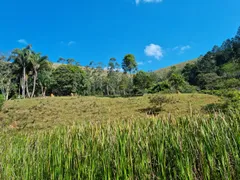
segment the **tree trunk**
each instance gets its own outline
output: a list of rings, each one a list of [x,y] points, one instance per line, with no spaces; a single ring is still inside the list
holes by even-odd
[[[8,82],[6,89],[6,95],[5,99],[7,102],[9,95],[10,87],[11,83],[11,79],[9,79]]]
[[[26,78],[26,67],[23,67],[23,76],[22,89],[22,97],[25,98],[25,92]]]
[[[28,98],[30,98],[30,95],[28,85],[28,77],[26,77],[26,82],[25,80],[26,84],[26,90]]]
[[[43,98],[44,96],[45,98],[46,94],[47,87],[44,87],[43,92]]]
[[[108,84],[106,88],[107,90],[107,96],[109,96],[109,89]]]
[[[21,89],[20,84],[18,87],[18,98],[20,98],[21,94],[20,95]]]
[[[41,88],[42,98],[43,96],[43,85],[40,83],[39,82]]]
[[[38,70],[34,69],[34,75],[33,88],[31,96],[32,99],[35,93],[36,82],[38,74],[37,75],[37,71]]]

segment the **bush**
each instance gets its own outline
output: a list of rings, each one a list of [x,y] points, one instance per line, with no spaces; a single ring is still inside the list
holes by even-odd
[[[185,85],[179,88],[180,92],[183,93],[193,93],[197,91],[197,88],[196,87],[191,85],[187,83]]]
[[[5,100],[3,95],[0,94],[0,110],[2,110],[2,106],[3,106]]]
[[[154,106],[151,108],[156,110],[157,109],[161,111],[162,109],[163,111],[163,105],[168,103],[172,103],[173,102],[173,98],[171,98],[161,95],[155,95],[157,96],[150,97],[150,104],[151,104]]]
[[[171,85],[170,84],[167,80],[165,81],[160,82],[152,87],[149,92],[152,93],[156,93],[162,91],[168,91],[171,89]]]
[[[234,110],[232,111],[240,110],[240,91],[227,91],[221,90],[223,91],[217,90],[213,91],[212,92],[216,95],[221,96],[225,98],[225,99],[224,103],[212,104],[210,104],[204,107],[204,110],[212,112],[215,111],[220,110],[224,112],[228,112]]]
[[[231,91],[227,93],[226,94],[227,99],[226,102],[224,104],[226,109],[231,110],[240,110],[240,91]]]

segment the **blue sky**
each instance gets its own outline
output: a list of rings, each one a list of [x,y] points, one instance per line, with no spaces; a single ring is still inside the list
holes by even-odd
[[[1,9],[0,14],[0,52],[9,53],[12,49],[24,47],[28,43],[32,44],[34,49],[44,55],[48,55],[51,61],[55,61],[60,57],[73,58],[80,62],[81,65],[86,65],[91,61],[107,63],[111,57],[115,57],[120,63],[126,53],[130,53],[134,54],[139,65],[139,69],[147,70],[154,70],[188,60],[195,58],[211,49],[215,44],[221,45],[222,41],[235,35],[240,22],[240,0],[33,0],[1,0],[0,5]]]

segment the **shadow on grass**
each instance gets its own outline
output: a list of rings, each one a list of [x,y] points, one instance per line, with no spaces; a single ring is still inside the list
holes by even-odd
[[[162,113],[163,109],[159,107],[148,107],[146,108],[145,108],[137,110],[139,112],[144,113],[150,115],[158,115],[161,111]]]
[[[105,95],[100,96],[102,95],[99,95],[95,97],[99,97],[106,98],[104,97],[113,98],[126,98],[137,97],[141,97],[145,95],[143,94],[138,94],[134,95],[107,95],[109,96]]]

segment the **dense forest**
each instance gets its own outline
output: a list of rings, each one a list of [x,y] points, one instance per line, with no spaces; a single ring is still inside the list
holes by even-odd
[[[14,49],[8,57],[2,55],[0,58],[0,84],[1,94],[4,96],[5,100],[17,98],[31,98],[53,94],[57,96],[81,95],[118,96],[126,96],[141,95],[145,93],[155,93],[159,92],[176,93],[176,92],[187,93],[204,90],[235,89],[240,89],[240,27],[236,35],[231,39],[227,39],[220,47],[215,45],[212,50],[201,56],[193,63],[186,64],[181,72],[177,71],[174,65],[167,74],[163,76],[155,72],[146,72],[137,70],[137,63],[134,55],[130,54],[125,55],[120,66],[115,58],[111,58],[107,66],[105,66],[101,63],[90,62],[88,66],[83,67],[73,59],[69,58],[59,58],[58,63],[52,63],[47,56],[43,56],[42,53],[35,52],[30,45],[22,49]]]

